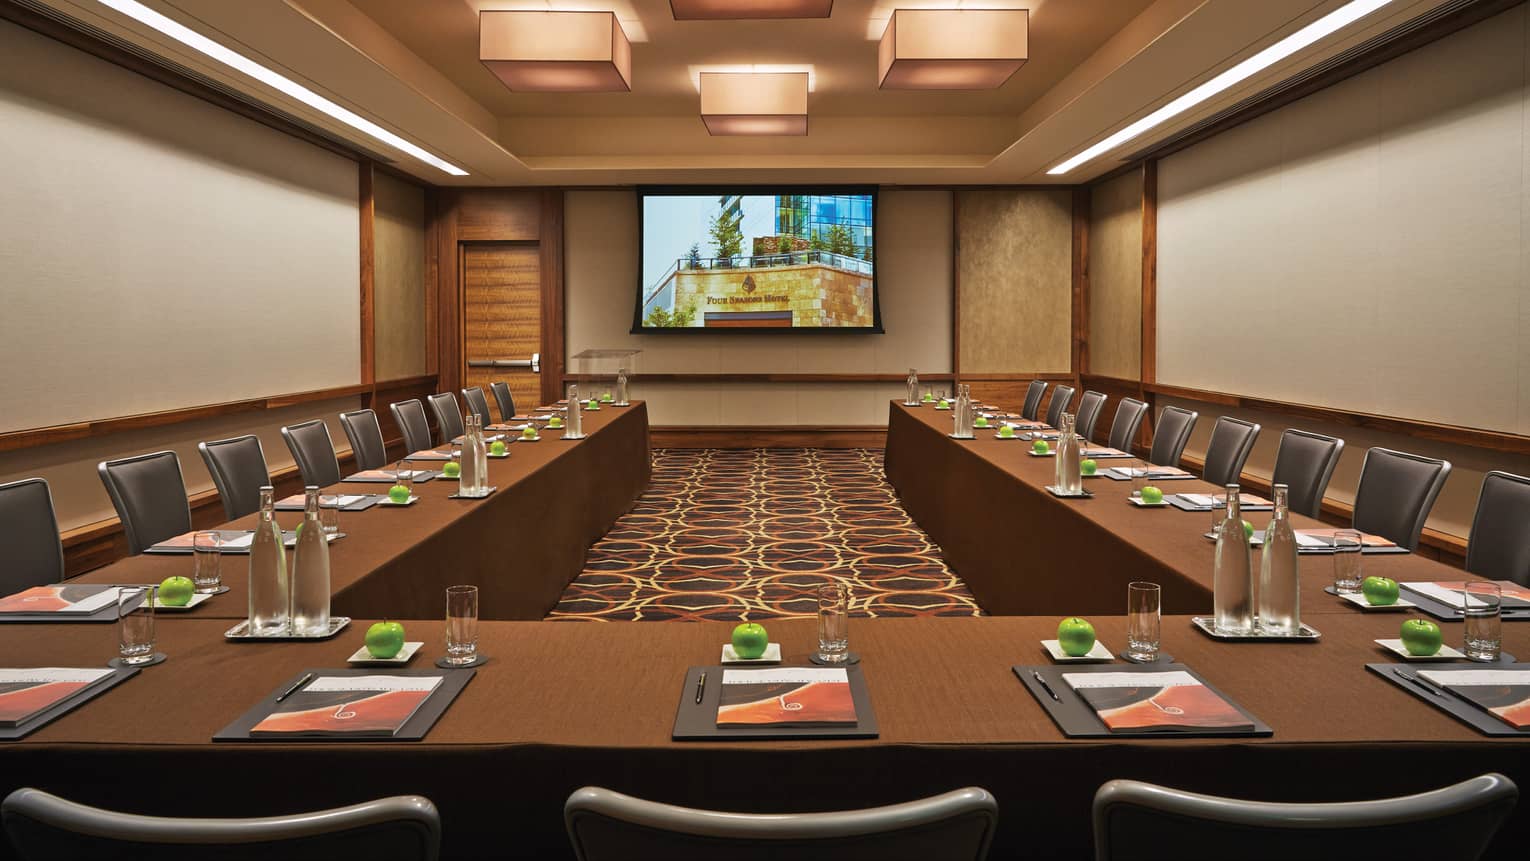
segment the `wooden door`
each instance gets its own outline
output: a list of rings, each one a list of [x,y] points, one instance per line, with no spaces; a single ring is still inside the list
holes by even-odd
[[[466,243],[462,244],[464,363],[464,387],[481,386],[491,404],[491,414],[499,415],[489,388],[491,382],[503,380],[510,384],[518,411],[525,412],[541,404],[540,372],[529,367],[473,367],[474,362],[501,360],[528,360],[542,349],[540,258],[538,245],[530,243]]]

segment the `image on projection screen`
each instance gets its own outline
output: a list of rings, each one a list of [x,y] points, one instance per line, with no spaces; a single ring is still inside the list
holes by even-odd
[[[718,329],[819,329],[881,331],[876,304],[874,253],[875,194],[869,189],[782,190],[778,193],[760,193],[760,189],[645,191],[640,195],[642,242],[641,276],[634,332]]]

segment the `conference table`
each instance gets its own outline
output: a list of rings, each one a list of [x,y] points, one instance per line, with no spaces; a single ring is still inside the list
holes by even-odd
[[[415,504],[399,507],[376,505],[362,512],[341,511],[340,529],[346,536],[330,544],[332,613],[356,617],[431,618],[444,614],[444,588],[458,584],[480,585],[480,615],[484,619],[541,620],[556,604],[564,589],[583,569],[587,547],[604,535],[648,486],[651,473],[646,402],[635,401],[628,407],[607,406],[583,413],[584,440],[563,440],[561,430],[542,428],[539,442],[510,442],[508,459],[489,459],[489,484],[498,490],[484,499],[449,499],[459,483],[442,478],[414,485]],[[70,583],[157,583],[172,575],[191,576],[191,556],[145,554],[128,558],[72,579]],[[198,618],[244,619],[248,612],[248,555],[224,554],[221,579],[229,589],[193,611]],[[345,494],[386,493],[389,484],[343,482],[337,486]],[[302,512],[277,512],[277,521],[289,531],[302,521]],[[258,515],[249,515],[215,529],[252,529]],[[440,469],[437,462],[417,461],[417,469]]]
[[[1212,609],[1214,543],[1205,537],[1212,523],[1208,511],[1183,511],[1175,507],[1143,508],[1127,503],[1132,483],[1097,475],[1084,480],[1084,488],[1096,494],[1091,499],[1062,499],[1044,489],[1054,482],[1055,457],[1031,456],[1029,441],[996,439],[996,428],[978,428],[972,440],[952,440],[953,412],[891,402],[885,457],[885,473],[908,513],[941,548],[946,561],[988,613],[1003,615],[1124,614],[1128,582],[1142,580],[1160,584],[1164,613],[1208,614]],[[1411,554],[1363,554],[1363,572],[1405,581],[1459,581],[1473,578],[1454,568]],[[1299,558],[1302,615],[1307,618],[1351,610],[1322,591],[1334,581],[1331,555],[1303,553]],[[1193,478],[1154,482],[1166,493],[1212,493],[1224,490]],[[1293,512],[1294,528],[1333,528],[1328,524]],[[1251,510],[1243,517],[1261,532],[1272,514]],[[1099,471],[1134,460],[1099,459]],[[1308,618],[1320,630],[1324,622]]]
[[[1395,635],[1401,615],[1342,609],[1324,617],[1324,638],[1313,644],[1223,643],[1195,631],[1183,615],[1163,619],[1163,648],[1273,728],[1271,738],[1068,740],[1011,672],[1011,665],[1047,663],[1038,641],[1055,635],[1052,616],[853,620],[849,629],[881,731],[877,740],[676,742],[669,738],[688,667],[715,664],[732,623],[485,622],[479,640],[486,662],[422,742],[213,743],[212,735],[304,669],[338,668],[359,645],[369,620],[359,619],[337,639],[317,643],[227,643],[221,638],[226,621],[188,616],[161,624],[158,647],[170,657],[20,741],[0,744],[0,793],[32,785],[85,802],[138,812],[192,816],[265,815],[320,808],[393,794],[421,793],[436,802],[444,818],[444,858],[570,858],[561,816],[562,801],[576,788],[592,784],[669,802],[723,809],[759,811],[822,810],[897,802],[973,784],[993,791],[1001,808],[994,858],[1089,858],[1090,798],[1102,782],[1134,777],[1199,791],[1272,800],[1343,800],[1416,792],[1495,770],[1530,788],[1530,746],[1522,739],[1488,738],[1363,668],[1389,658],[1371,640]],[[84,625],[0,626],[0,651],[7,665],[98,666],[116,652],[114,627]],[[802,663],[817,641],[813,619],[767,622],[788,663]],[[444,653],[442,621],[406,621],[407,638],[427,643],[410,666],[427,668]],[[1493,857],[1519,857],[1530,834],[1530,809],[1525,809],[1500,833]],[[1103,643],[1118,649],[1125,643],[1123,617],[1093,617]],[[1505,648],[1530,656],[1530,625],[1506,624]],[[1444,624],[1447,642],[1459,645],[1462,625]]]

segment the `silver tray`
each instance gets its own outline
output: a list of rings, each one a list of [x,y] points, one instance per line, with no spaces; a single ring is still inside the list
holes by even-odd
[[[349,625],[351,621],[351,617],[339,616],[331,616],[329,632],[315,636],[282,635],[276,636],[258,636],[247,633],[248,627],[248,620],[241,621],[224,633],[225,639],[231,641],[262,642],[291,641],[320,641],[332,638]]]
[[[1198,616],[1191,618],[1194,626],[1213,639],[1224,641],[1249,642],[1315,642],[1321,639],[1321,633],[1304,622],[1298,634],[1287,636],[1274,635],[1259,631],[1247,634],[1230,634],[1216,631],[1213,617]]]
[[[1051,494],[1060,498],[1093,498],[1095,494],[1091,491],[1085,489],[1075,493],[1071,493],[1065,492],[1056,486],[1048,485],[1044,488]]]

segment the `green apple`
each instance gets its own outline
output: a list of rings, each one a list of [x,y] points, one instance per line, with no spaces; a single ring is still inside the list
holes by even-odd
[[[537,429],[532,425],[527,425],[522,431],[522,437],[526,439],[533,439],[537,437]]]
[[[505,442],[502,440],[495,440],[490,446],[490,453],[496,456],[500,456],[505,454],[507,450]]]
[[[986,417],[978,416],[974,421],[975,427],[981,427],[985,428],[989,426],[989,423]]]
[[[1097,462],[1092,459],[1085,459],[1080,462],[1080,470],[1082,475],[1089,476],[1095,475],[1098,469]]]
[[[600,403],[612,403],[614,400],[612,395],[610,392],[603,393],[600,398]]]
[[[1000,428],[998,433],[1001,438],[1009,439],[1014,437],[1014,428],[1008,425],[1005,425]]]
[[[1410,655],[1425,657],[1434,655],[1440,650],[1443,640],[1440,628],[1435,622],[1422,619],[1409,619],[1401,624],[1400,639]]]
[[[443,476],[447,478],[456,478],[460,477],[461,471],[461,464],[455,461],[449,461],[443,465],[442,472]]]
[[[1081,617],[1067,617],[1059,623],[1057,634],[1060,646],[1064,653],[1072,657],[1081,657],[1089,653],[1095,645],[1096,633],[1091,623]]]
[[[928,403],[934,400],[933,396],[930,392],[926,392],[923,397],[922,400],[923,403]]]
[[[750,660],[760,658],[765,652],[769,641],[766,629],[757,623],[746,622],[736,626],[732,633],[731,640],[735,654],[742,659]]]
[[[1362,592],[1366,600],[1370,605],[1379,606],[1388,606],[1396,603],[1399,597],[1399,587],[1396,581],[1389,578],[1374,575],[1365,577],[1361,585]]]
[[[388,492],[388,497],[391,502],[395,504],[406,504],[410,498],[410,489],[402,485],[393,485]]]
[[[385,621],[372,624],[365,634],[365,646],[367,651],[373,658],[388,659],[395,657],[403,648],[405,640],[405,629],[399,622]]]
[[[950,408],[949,404],[943,400],[936,404],[936,409],[941,410],[949,410]]]
[[[172,576],[164,579],[159,585],[158,592],[158,600],[161,605],[178,607],[188,605],[194,593],[194,585],[192,580],[183,576]]]
[[[1242,523],[1246,537],[1251,541],[1254,535],[1254,526],[1248,521],[1243,519]]]
[[[562,418],[557,416],[552,416],[549,420],[548,426],[551,428],[561,428],[563,424]]]
[[[599,410],[599,402],[593,398],[586,401],[585,408],[588,410]]]
[[[1046,440],[1038,439],[1033,442],[1032,449],[1036,454],[1047,454],[1050,450],[1049,444]]]
[[[1164,496],[1162,490],[1154,486],[1149,485],[1142,488],[1140,492],[1140,497],[1143,503],[1156,505],[1162,502]]]

